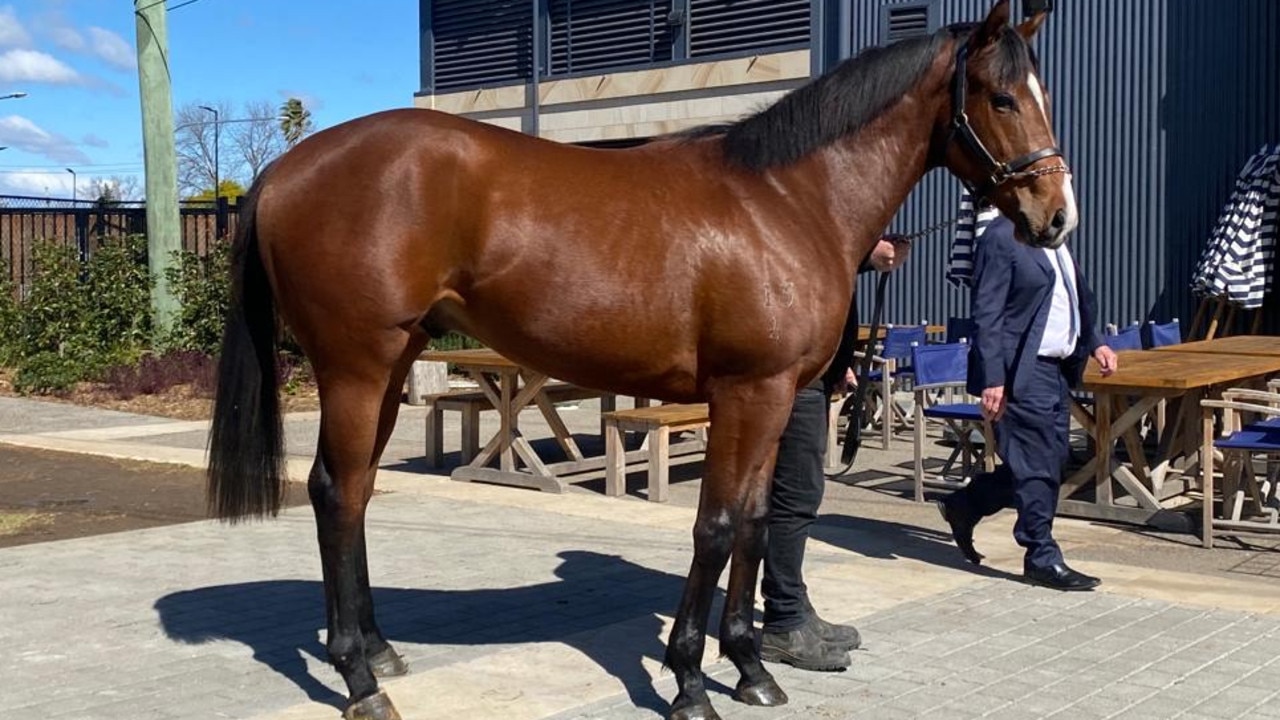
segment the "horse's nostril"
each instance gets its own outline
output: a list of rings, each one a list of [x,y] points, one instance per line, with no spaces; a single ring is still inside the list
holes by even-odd
[[[1066,223],[1066,214],[1064,210],[1060,209],[1054,215],[1052,220],[1051,227],[1056,230],[1062,229]]]

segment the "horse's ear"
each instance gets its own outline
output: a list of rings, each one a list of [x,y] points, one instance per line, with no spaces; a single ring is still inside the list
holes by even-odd
[[[1047,17],[1049,13],[1041,11],[1017,26],[1016,30],[1022,36],[1025,41],[1030,42],[1042,25]]]
[[[1009,24],[1010,16],[1009,0],[998,0],[973,36],[973,47],[978,48],[984,47],[996,41],[1001,35],[1004,29]]]

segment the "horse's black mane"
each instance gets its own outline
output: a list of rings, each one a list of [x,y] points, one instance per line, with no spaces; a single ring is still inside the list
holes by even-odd
[[[704,126],[678,133],[678,138],[691,139],[721,136],[726,159],[750,169],[757,170],[790,164],[813,151],[861,129],[914,87],[934,60],[942,43],[951,38],[961,38],[972,33],[976,26],[972,24],[951,25],[929,36],[905,40],[883,47],[871,47],[820,77],[788,94],[773,105],[736,123]],[[1011,29],[1005,29],[998,41],[993,58],[995,72],[1003,84],[1010,85],[1023,81],[1035,68],[1035,61],[1023,39]]]

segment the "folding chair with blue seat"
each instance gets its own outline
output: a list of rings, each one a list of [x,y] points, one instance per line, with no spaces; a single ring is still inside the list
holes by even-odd
[[[1146,328],[1145,347],[1154,348],[1180,344],[1183,342],[1179,319],[1175,318],[1168,323],[1160,324],[1153,321],[1149,321]],[[1163,435],[1166,424],[1167,401],[1162,400],[1157,406],[1155,412],[1155,428],[1157,437]]]
[[[1255,459],[1261,457],[1270,465],[1280,453],[1280,396],[1253,390],[1229,390],[1223,393],[1224,400],[1202,400],[1202,430],[1204,437],[1200,455],[1203,493],[1202,508],[1202,534],[1204,547],[1213,548],[1214,531],[1280,531],[1280,495],[1274,473],[1267,473],[1259,483],[1254,467]],[[1223,456],[1221,513],[1215,513],[1215,450]],[[1214,438],[1216,409],[1223,412],[1223,437]],[[1244,413],[1264,417],[1262,421],[1247,423],[1241,421]]]
[[[945,337],[945,343],[951,344],[952,343],[967,342],[971,340],[976,330],[976,324],[973,319],[964,317],[949,317],[946,324]]]
[[[1179,319],[1175,317],[1170,323],[1159,324],[1154,321],[1149,321],[1147,326],[1148,334],[1146,346],[1152,348],[1181,344],[1183,341]]]
[[[879,353],[871,356],[873,368],[869,375],[869,384],[866,395],[868,404],[875,403],[879,407],[867,407],[866,417],[873,421],[879,419],[882,438],[882,448],[888,450],[896,421],[901,420],[904,425],[909,425],[911,421],[906,409],[895,402],[893,398],[894,391],[900,388],[903,381],[912,378],[913,370],[910,364],[912,348],[916,346],[925,346],[927,342],[927,323],[916,326],[886,326],[883,344]],[[862,357],[862,353],[856,353],[855,357]]]
[[[1105,333],[1103,340],[1113,351],[1134,350],[1141,350],[1145,348],[1142,338],[1141,327],[1137,322],[1119,331]]]
[[[1103,341],[1114,351],[1143,350],[1141,327],[1137,322],[1117,332],[1114,325],[1109,324],[1104,332]],[[1091,409],[1094,404],[1092,393],[1081,391],[1071,391],[1071,397],[1073,401],[1071,411],[1072,417],[1085,431],[1087,436],[1092,437],[1094,432],[1093,424],[1094,420]]]
[[[923,502],[925,484],[952,488],[965,485],[971,478],[975,459],[981,458],[986,471],[994,470],[995,447],[990,424],[983,418],[979,402],[956,402],[956,396],[968,397],[965,390],[969,346],[965,342],[913,347],[913,367],[915,372],[914,471],[915,500]],[[939,421],[949,427],[956,437],[956,444],[938,476],[926,479],[924,468],[924,448],[927,420]],[[962,463],[962,474],[959,480],[947,478],[958,457]],[[973,438],[974,431],[981,432],[982,448],[978,448]]]

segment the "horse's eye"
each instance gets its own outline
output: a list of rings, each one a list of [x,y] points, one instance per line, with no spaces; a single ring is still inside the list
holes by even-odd
[[[996,93],[991,99],[992,107],[996,110],[1002,112],[1016,112],[1018,108],[1016,100],[1010,95],[1005,93]]]

